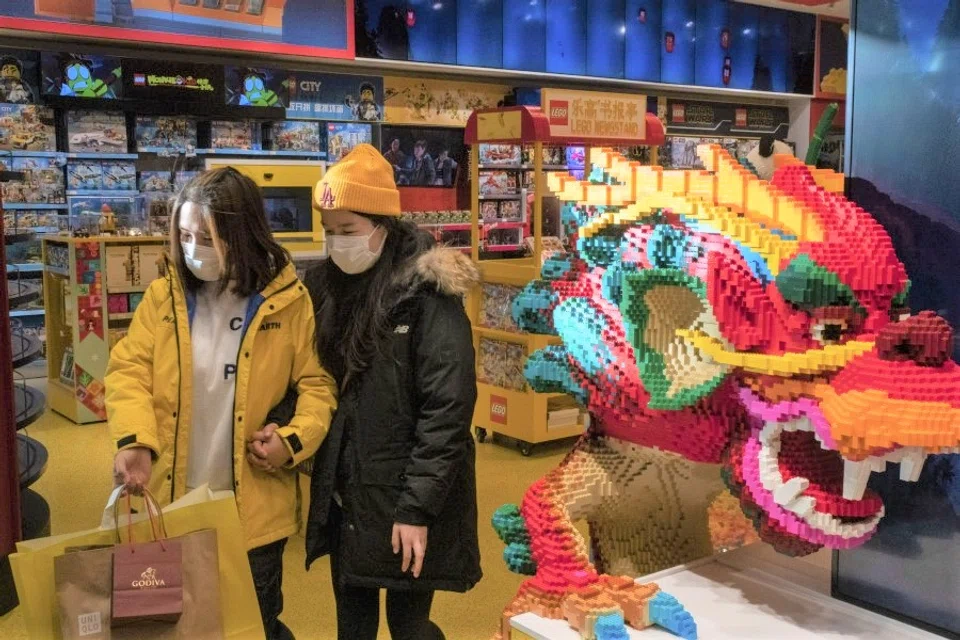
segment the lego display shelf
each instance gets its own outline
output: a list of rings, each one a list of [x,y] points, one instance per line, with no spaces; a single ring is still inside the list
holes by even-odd
[[[126,332],[133,313],[150,282],[160,276],[163,270],[166,239],[162,237],[45,237],[42,243],[44,271],[44,299],[46,315],[48,393],[50,408],[79,424],[106,420],[104,401],[104,378],[111,348]]]
[[[530,282],[539,278],[544,252],[544,199],[548,196],[547,173],[578,170],[560,163],[567,158],[566,147],[585,147],[584,164],[590,166],[590,146],[659,145],[664,141],[664,127],[655,115],[645,113],[646,98],[642,96],[587,92],[550,93],[545,90],[541,100],[545,106],[555,100],[579,114],[580,101],[608,100],[613,105],[633,104],[638,134],[631,138],[597,138],[573,134],[568,122],[561,125],[541,108],[524,106],[476,110],[470,117],[465,128],[465,142],[471,146],[471,256],[481,270],[481,284],[470,297],[467,308],[472,322],[478,370],[478,398],[473,420],[477,436],[482,443],[489,435],[502,435],[517,443],[522,455],[530,455],[537,444],[579,436],[588,427],[588,418],[568,395],[535,393],[526,383],[523,374],[525,359],[537,351],[560,342],[558,338],[521,332],[511,321],[512,299]],[[526,251],[527,257],[514,257]],[[592,125],[578,130],[593,130]]]
[[[768,545],[756,543],[737,550],[640,578],[639,583],[655,582],[664,591],[677,598],[694,619],[700,640],[740,640],[748,638],[803,640],[816,640],[828,637],[855,640],[893,639],[902,640],[933,640],[941,637],[830,597],[831,568],[829,551],[822,551],[806,558],[791,558],[776,553]],[[579,640],[581,636],[564,621],[546,619],[530,612],[512,618],[510,640]],[[628,630],[630,640],[676,640],[677,636],[652,626],[642,631]]]

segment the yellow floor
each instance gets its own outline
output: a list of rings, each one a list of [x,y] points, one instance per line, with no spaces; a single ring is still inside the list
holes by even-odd
[[[496,508],[507,502],[519,502],[526,487],[555,466],[569,449],[569,443],[559,443],[537,452],[530,458],[523,458],[517,451],[489,443],[478,445],[479,526],[484,580],[467,595],[439,594],[434,607],[434,619],[444,630],[449,640],[488,640],[496,629],[501,610],[514,594],[522,578],[507,571],[501,557],[503,548],[488,521]],[[41,441],[48,448],[50,461],[45,475],[32,488],[45,497],[51,506],[53,534],[58,534],[98,527],[104,503],[112,487],[112,449],[105,424],[77,426],[49,411],[44,417],[29,429],[29,435]],[[304,571],[303,538],[296,538],[286,552],[284,585],[285,609],[283,619],[300,640],[323,640],[336,638],[333,598],[330,587],[328,563],[318,561],[310,573]],[[7,640],[27,639],[17,610],[0,619],[0,638]],[[381,621],[381,639],[388,638],[385,621]]]

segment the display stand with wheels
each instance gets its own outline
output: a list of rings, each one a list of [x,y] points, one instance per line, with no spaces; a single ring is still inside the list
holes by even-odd
[[[560,342],[553,336],[524,333],[517,328],[511,317],[513,299],[528,283],[539,277],[544,255],[563,250],[562,241],[545,242],[545,199],[549,198],[547,175],[566,168],[549,161],[552,148],[586,147],[585,167],[590,168],[590,146],[661,145],[664,139],[663,125],[654,114],[646,113],[646,96],[588,92],[543,90],[542,108],[526,106],[476,110],[468,120],[464,141],[471,146],[472,258],[480,267],[482,283],[468,300],[468,312],[472,320],[478,372],[478,397],[473,422],[480,442],[495,434],[516,442],[522,455],[529,456],[537,444],[578,436],[587,427],[587,417],[569,395],[536,393],[529,388],[524,377],[524,363],[530,354]]]

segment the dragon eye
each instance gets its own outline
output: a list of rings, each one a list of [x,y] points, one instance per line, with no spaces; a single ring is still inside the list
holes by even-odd
[[[817,341],[824,345],[840,344],[847,328],[847,323],[842,320],[828,320],[816,323],[811,330],[811,336]]]

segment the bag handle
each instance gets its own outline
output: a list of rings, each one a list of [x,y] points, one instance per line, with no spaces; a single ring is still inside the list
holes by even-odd
[[[162,550],[166,550],[163,540],[168,538],[161,509],[156,499],[145,487],[142,494],[153,534],[153,539],[160,543]],[[129,544],[134,544],[131,493],[125,488],[120,495],[126,498],[127,512],[127,527]],[[119,509],[120,499],[114,501],[114,517],[117,542],[122,544],[122,539],[120,530]]]

